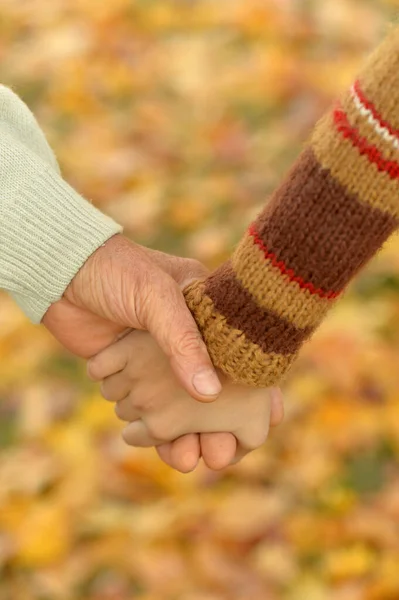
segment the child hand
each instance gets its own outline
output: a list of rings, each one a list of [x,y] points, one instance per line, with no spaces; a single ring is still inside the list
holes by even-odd
[[[214,470],[220,470],[225,468],[240,461],[248,452],[237,448],[237,439],[232,433],[213,433],[187,434],[172,442],[165,443],[156,447],[157,453],[164,462],[173,468],[182,472],[192,471],[196,467],[201,456],[208,467]],[[284,417],[284,412],[283,397],[281,391],[276,388],[271,393],[271,402],[270,427],[274,427],[280,424]]]
[[[203,404],[190,397],[180,386],[174,376],[166,357],[148,333],[133,331],[89,361],[88,370],[89,376],[95,380],[103,380],[102,393],[106,399],[117,402],[116,413],[120,419],[130,422],[122,434],[127,443],[136,446],[157,446],[162,459],[178,470],[185,471],[194,469],[201,455],[209,468],[223,468],[233,460],[237,461],[246,453],[260,446],[267,437],[270,419],[275,425],[281,421],[283,412],[280,390],[259,390],[233,384],[226,380],[221,394],[217,400],[210,404]],[[201,433],[201,440],[195,435],[185,434]],[[173,444],[165,443],[174,440]]]

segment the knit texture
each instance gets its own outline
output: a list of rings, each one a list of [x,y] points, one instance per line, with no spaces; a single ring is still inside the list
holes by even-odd
[[[68,285],[90,255],[108,239],[121,231],[121,227],[108,217],[104,215],[78,194],[62,179],[56,159],[33,115],[22,101],[8,88],[0,85],[0,287],[10,293],[28,317],[34,322],[39,322],[51,304],[60,299]]]
[[[324,118],[317,124],[310,141],[259,217],[251,224],[231,258],[204,281],[195,282],[185,290],[185,297],[205,340],[213,362],[235,381],[261,387],[278,384],[294,361],[302,345],[312,334],[353,277],[370,259],[397,227],[399,216],[399,29],[395,29],[371,56],[351,88]]]

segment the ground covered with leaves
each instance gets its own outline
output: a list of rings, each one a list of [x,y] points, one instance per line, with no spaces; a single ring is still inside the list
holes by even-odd
[[[274,432],[266,445],[239,465],[219,475],[202,468],[187,476],[179,475],[162,464],[153,451],[128,449],[120,440],[120,427],[110,406],[86,378],[84,364],[64,352],[41,328],[30,325],[6,296],[0,300],[0,600],[397,600],[399,593],[399,243],[395,238],[357,281],[311,343],[307,345],[286,386],[286,423]],[[306,0],[2,0],[0,7],[0,80],[17,91],[34,111],[56,151],[66,178],[82,193],[125,225],[127,233],[139,242],[171,252],[196,257],[213,267],[223,260],[293,160],[314,123],[337,92],[348,85],[364,55],[376,44],[399,6],[396,1]]]

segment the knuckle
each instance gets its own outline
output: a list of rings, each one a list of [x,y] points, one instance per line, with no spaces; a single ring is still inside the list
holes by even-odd
[[[150,437],[162,442],[165,442],[169,441],[170,437],[168,434],[166,425],[162,421],[160,418],[152,420],[152,419],[146,421],[146,425],[148,433]]]
[[[199,260],[191,258],[192,259],[187,259],[187,264],[188,270],[191,276],[196,277],[201,277],[206,275],[207,271],[205,267]]]
[[[136,410],[144,412],[149,410],[150,406],[150,402],[145,393],[141,392],[138,393],[133,390],[132,390],[129,395],[131,406]]]
[[[199,331],[191,330],[193,331],[186,331],[178,340],[176,346],[176,350],[179,355],[184,356],[188,356],[197,353],[202,350],[203,342]]]
[[[95,357],[95,358],[90,359],[87,364],[87,374],[89,378],[93,381],[98,381],[102,379],[102,374],[101,361],[99,358]]]
[[[105,380],[101,384],[100,388],[100,392],[104,399],[108,401],[113,401],[112,396]]]

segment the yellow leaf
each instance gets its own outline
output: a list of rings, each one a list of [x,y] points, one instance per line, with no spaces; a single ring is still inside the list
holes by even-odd
[[[16,559],[19,564],[29,567],[39,567],[51,564],[64,559],[71,549],[73,541],[73,534],[71,529],[71,525],[67,510],[59,505],[54,505],[50,501],[31,507],[31,510],[26,513],[20,524],[19,530],[16,534],[16,544],[17,548]]]
[[[359,544],[349,548],[339,549],[328,554],[324,562],[324,569],[328,577],[334,581],[341,581],[347,579],[363,577],[371,571],[375,565],[376,559],[375,553],[363,545]]]

